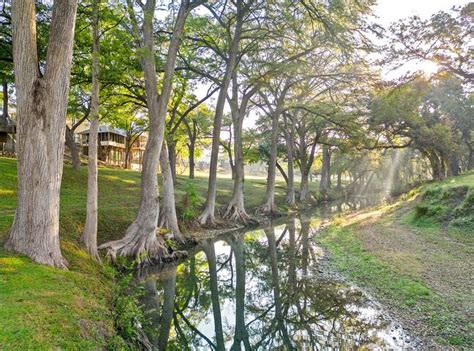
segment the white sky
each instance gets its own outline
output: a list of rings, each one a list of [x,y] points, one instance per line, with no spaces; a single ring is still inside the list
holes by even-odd
[[[379,23],[385,26],[397,20],[415,15],[426,18],[432,15],[432,14],[441,10],[448,10],[456,5],[465,5],[470,1],[452,0],[379,0],[377,5],[375,7],[375,14],[379,19]]]

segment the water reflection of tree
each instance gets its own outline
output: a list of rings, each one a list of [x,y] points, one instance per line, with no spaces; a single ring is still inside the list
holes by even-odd
[[[216,340],[216,346],[218,350],[224,350],[224,335],[222,325],[222,321],[220,305],[219,298],[218,279],[217,272],[217,262],[215,253],[214,242],[206,241],[201,244],[202,246],[207,258],[209,270],[209,277],[211,296],[212,307],[214,320],[214,324]]]
[[[245,323],[245,294],[246,290],[245,251],[245,233],[240,233],[231,236],[228,241],[232,248],[235,260],[236,281],[235,288],[235,327],[234,338],[231,350],[241,350],[242,342],[246,351],[251,350],[251,348]]]
[[[176,285],[176,266],[172,265],[163,270],[158,276],[154,275],[149,276],[144,285],[146,292],[144,300],[145,314],[152,326],[147,332],[149,338],[154,346],[161,350],[165,350],[169,339],[171,324],[173,318],[175,301]],[[153,326],[160,326],[154,329]]]
[[[174,310],[172,314],[174,331],[168,343],[168,349],[182,349],[189,344],[192,348],[221,350],[227,347],[235,350],[246,349],[320,349],[329,346],[336,348],[353,348],[371,343],[378,343],[369,331],[376,327],[375,323],[364,321],[360,314],[360,306],[366,302],[360,292],[337,282],[323,279],[318,273],[319,267],[318,252],[312,239],[310,217],[304,217],[299,220],[290,219],[285,226],[271,227],[264,230],[237,234],[224,238],[230,249],[216,256],[215,243],[211,241],[201,243],[203,251],[178,267]],[[166,281],[159,283],[158,288],[165,297],[165,288],[171,296],[173,283],[169,280],[169,288]],[[160,321],[167,321],[169,308],[163,299]],[[166,335],[166,327],[159,325],[158,342],[161,348],[165,344],[160,337]],[[199,329],[210,322],[211,318],[214,322],[214,335],[209,335],[209,327],[204,331]],[[229,305],[234,307],[229,323],[223,323],[223,313],[229,313]]]
[[[205,348],[216,348],[215,344],[195,326],[206,319],[211,304],[211,299],[209,287],[209,275],[207,271],[207,257],[199,253],[192,257],[184,264],[180,266],[177,279],[177,290],[173,320],[176,333],[176,338],[169,343],[168,348],[179,350],[188,345]]]

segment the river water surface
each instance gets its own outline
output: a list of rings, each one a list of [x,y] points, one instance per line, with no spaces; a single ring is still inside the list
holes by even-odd
[[[152,269],[141,275],[139,284],[145,291],[143,302],[144,310],[152,325],[147,331],[148,338],[157,349],[180,350],[240,350],[299,350],[402,349],[413,347],[414,342],[397,323],[387,316],[380,306],[360,289],[346,282],[329,269],[324,259],[324,252],[317,244],[318,227],[329,212],[344,210],[343,205],[332,207],[324,207],[313,211],[312,216],[305,213],[272,224],[264,228],[244,231],[201,242],[184,262]]]

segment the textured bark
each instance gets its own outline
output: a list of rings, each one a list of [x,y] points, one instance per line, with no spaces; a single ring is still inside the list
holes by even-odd
[[[107,249],[110,256],[114,257],[118,254],[124,256],[133,256],[145,263],[160,261],[168,253],[162,237],[157,231],[157,226],[159,213],[157,173],[164,136],[165,120],[168,104],[170,97],[177,54],[186,19],[192,7],[189,0],[182,0],[180,6],[174,27],[165,65],[160,97],[158,98],[153,28],[154,17],[156,0],[147,0],[144,9],[144,20],[142,28],[143,38],[141,39],[136,21],[132,0],[127,0],[128,9],[130,14],[136,40],[139,46],[140,62],[144,72],[148,111],[149,115],[149,134],[143,158],[140,203],[136,218],[127,230],[124,237],[120,240],[103,244],[100,248]]]
[[[322,165],[321,174],[320,191],[325,194],[329,190],[331,185],[331,181],[330,176],[331,178],[330,165],[331,155],[328,146],[324,145],[322,151]]]
[[[458,176],[460,173],[460,164],[458,156],[455,154],[452,155],[451,154],[448,160],[448,175],[451,176]]]
[[[74,133],[72,129],[67,126],[66,127],[66,137],[65,135],[66,141],[66,145],[71,153],[71,154],[73,169],[78,170],[81,168],[81,162],[79,154],[79,151],[74,139]]]
[[[183,123],[185,126],[188,136],[188,140],[189,140],[187,144],[189,156],[189,177],[190,179],[194,179],[195,175],[195,150],[197,135],[197,124],[195,120],[189,121],[192,123],[192,127],[190,124],[186,119],[183,119]]]
[[[125,150],[124,165],[124,169],[131,169],[131,162],[132,164],[131,155],[131,148],[130,146],[126,146]]]
[[[271,138],[269,155],[268,170],[266,192],[263,205],[257,208],[256,212],[270,215],[279,213],[278,212],[275,202],[275,191],[276,175],[277,157],[278,127],[279,119],[284,107],[285,97],[290,85],[288,81],[286,81],[281,92],[272,92],[276,100],[276,105],[274,109],[267,95],[261,91],[259,93],[264,100],[271,114],[272,119],[271,132]]]
[[[176,182],[176,160],[177,156],[176,151],[176,145],[174,140],[170,140],[167,144],[168,148],[168,157],[169,163],[172,179],[174,185]]]
[[[190,140],[189,144],[188,142],[189,158],[189,177],[190,179],[194,179],[195,177],[195,142],[194,140]]]
[[[231,179],[234,180],[235,178],[235,166],[234,157],[232,153],[232,127],[229,128],[230,134],[229,139],[227,142],[221,141],[221,144],[224,149],[227,153],[230,169],[231,167]]]
[[[31,0],[17,0],[12,3],[13,52],[17,98],[18,195],[16,215],[5,246],[9,250],[25,254],[37,262],[62,268],[66,267],[67,263],[61,254],[59,242],[59,200],[63,163],[67,103],[77,1],[73,0],[54,1],[44,76],[39,77],[36,36],[35,2]]]
[[[437,153],[433,151],[429,151],[424,153],[427,157],[430,163],[432,171],[432,176],[434,180],[440,180],[444,179],[444,167],[443,160],[439,157]]]
[[[100,88],[99,77],[100,68],[99,59],[99,44],[100,39],[99,30],[99,14],[100,0],[94,0],[92,4],[92,39],[93,43],[92,54],[92,90],[91,97],[90,128],[88,150],[88,178],[87,197],[86,220],[82,236],[82,240],[89,254],[96,260],[100,261],[97,246],[98,212],[98,143],[99,117],[99,92]]]
[[[237,14],[237,18],[234,33],[228,54],[226,70],[222,82],[216,104],[216,109],[213,126],[213,130],[209,176],[208,189],[205,207],[198,219],[198,223],[204,226],[208,225],[212,226],[215,225],[215,205],[217,185],[217,169],[219,149],[220,135],[223,115],[227,92],[231,79],[236,67],[239,45],[242,32],[243,21],[245,14],[244,5],[242,0],[236,0]]]
[[[299,200],[303,202],[309,200],[310,193],[309,188],[309,176],[314,159],[315,155],[316,147],[318,138],[316,137],[312,144],[310,146],[310,152],[308,156],[307,151],[307,145],[305,139],[305,131],[303,127],[300,133],[299,161],[301,175],[300,188],[300,196]]]
[[[307,201],[309,198],[310,193],[309,188],[309,173],[304,169],[301,174],[300,187],[300,201]]]
[[[247,107],[250,100],[257,90],[255,87],[249,90],[243,95],[239,107],[239,87],[236,75],[233,75],[233,83],[232,96],[230,100],[231,112],[234,135],[234,167],[233,171],[234,179],[233,193],[230,201],[226,209],[223,217],[228,220],[234,222],[239,222],[244,224],[248,224],[252,221],[245,209],[244,200],[244,159],[242,143],[242,131],[244,118],[247,111]]]
[[[446,176],[447,172],[446,167],[446,163],[447,163],[445,159],[441,156],[440,159],[440,179],[444,179]]]
[[[289,182],[288,176],[284,170],[283,168],[277,160],[276,165],[276,166],[279,171],[281,175],[284,179],[287,186],[288,186],[288,182]]]
[[[258,209],[257,207],[257,213],[268,214],[273,214],[278,212],[275,202],[275,190],[276,174],[277,152],[278,130],[278,125],[279,113],[278,109],[272,114],[271,139],[270,152],[268,166],[267,184],[264,202]]]
[[[285,129],[285,136],[287,152],[287,158],[288,172],[286,201],[289,206],[295,206],[296,202],[295,196],[294,179],[294,161],[293,156],[294,134],[294,127],[292,122],[288,124],[288,117],[285,113],[283,116]]]
[[[2,84],[3,93],[2,110],[2,116],[5,121],[6,121],[9,116],[8,104],[9,104],[8,88],[8,84],[5,80]]]
[[[170,166],[168,159],[168,152],[166,143],[164,143],[160,158],[160,165],[163,184],[163,190],[160,210],[159,219],[159,226],[166,229],[173,234],[174,238],[179,241],[184,242],[184,237],[179,229],[175,203],[173,179]]]

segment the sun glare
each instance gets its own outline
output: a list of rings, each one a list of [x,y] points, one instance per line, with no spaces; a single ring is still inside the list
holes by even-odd
[[[423,61],[425,62],[421,62],[417,67],[418,70],[422,71],[425,76],[429,77],[435,73],[439,70],[439,65],[433,62],[429,61]]]

